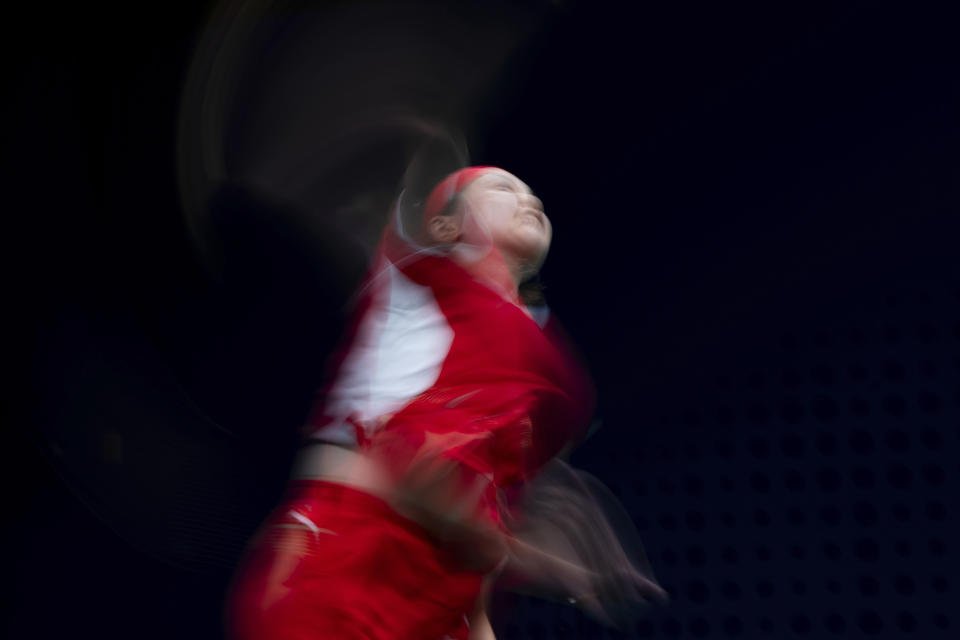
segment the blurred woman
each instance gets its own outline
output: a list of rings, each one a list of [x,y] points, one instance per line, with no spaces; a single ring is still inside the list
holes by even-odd
[[[553,229],[540,201],[520,178],[496,167],[468,167],[444,178],[415,210],[423,214],[410,230],[401,196],[394,219],[385,230],[370,274],[358,297],[354,319],[313,418],[286,497],[257,534],[240,569],[229,600],[228,625],[233,637],[244,640],[312,638],[455,639],[493,637],[483,609],[492,583],[501,575],[578,603],[602,618],[602,594],[630,592],[629,600],[663,597],[650,572],[637,571],[626,554],[600,553],[622,568],[602,572],[570,535],[543,532],[545,519],[523,519],[526,492],[546,463],[581,439],[594,407],[591,386],[550,318],[525,306],[519,286],[537,273],[550,247]],[[608,544],[604,541],[592,535],[592,551]]]

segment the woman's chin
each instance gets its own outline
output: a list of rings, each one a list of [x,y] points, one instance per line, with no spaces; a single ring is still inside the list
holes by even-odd
[[[538,228],[528,227],[523,229],[524,233],[518,233],[515,237],[512,243],[515,254],[521,257],[525,260],[535,260],[546,255],[551,243],[551,237]]]

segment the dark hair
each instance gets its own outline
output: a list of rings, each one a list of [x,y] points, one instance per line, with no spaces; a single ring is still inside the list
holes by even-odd
[[[542,306],[546,304],[544,292],[546,288],[538,273],[519,284],[518,290],[519,296],[523,303],[529,306]]]

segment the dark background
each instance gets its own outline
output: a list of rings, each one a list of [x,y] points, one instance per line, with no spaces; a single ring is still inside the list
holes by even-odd
[[[9,353],[17,381],[7,389],[17,411],[6,428],[3,636],[8,637],[219,637],[223,591],[242,541],[279,496],[301,423],[339,330],[349,290],[363,271],[364,251],[409,148],[409,136],[343,118],[369,104],[389,104],[463,129],[475,163],[500,165],[520,175],[542,197],[557,232],[543,277],[548,300],[584,353],[599,387],[601,428],[572,458],[614,490],[639,528],[654,568],[675,599],[620,634],[602,630],[572,609],[504,595],[493,610],[500,637],[954,637],[960,624],[956,617],[958,444],[960,440],[960,261],[957,250],[957,44],[947,10],[868,3],[790,4],[518,2],[380,5],[337,3],[313,8],[310,20],[339,26],[343,40],[315,40],[317,57],[329,61],[326,107],[311,120],[318,140],[345,122],[364,125],[334,145],[313,144],[289,198],[256,165],[284,124],[260,104],[272,58],[304,18],[287,4],[252,58],[223,143],[228,175],[202,206],[209,245],[189,233],[177,185],[177,132],[184,77],[210,7],[48,8],[11,13],[5,45],[4,198]],[[294,176],[292,154],[272,157],[275,172]],[[364,57],[386,41],[396,50]]]

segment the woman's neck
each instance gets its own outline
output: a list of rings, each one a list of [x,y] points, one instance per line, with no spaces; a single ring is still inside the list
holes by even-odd
[[[507,263],[500,252],[494,247],[479,259],[466,260],[461,256],[454,255],[454,259],[467,271],[477,279],[493,289],[515,304],[520,304],[517,280],[516,276]]]

